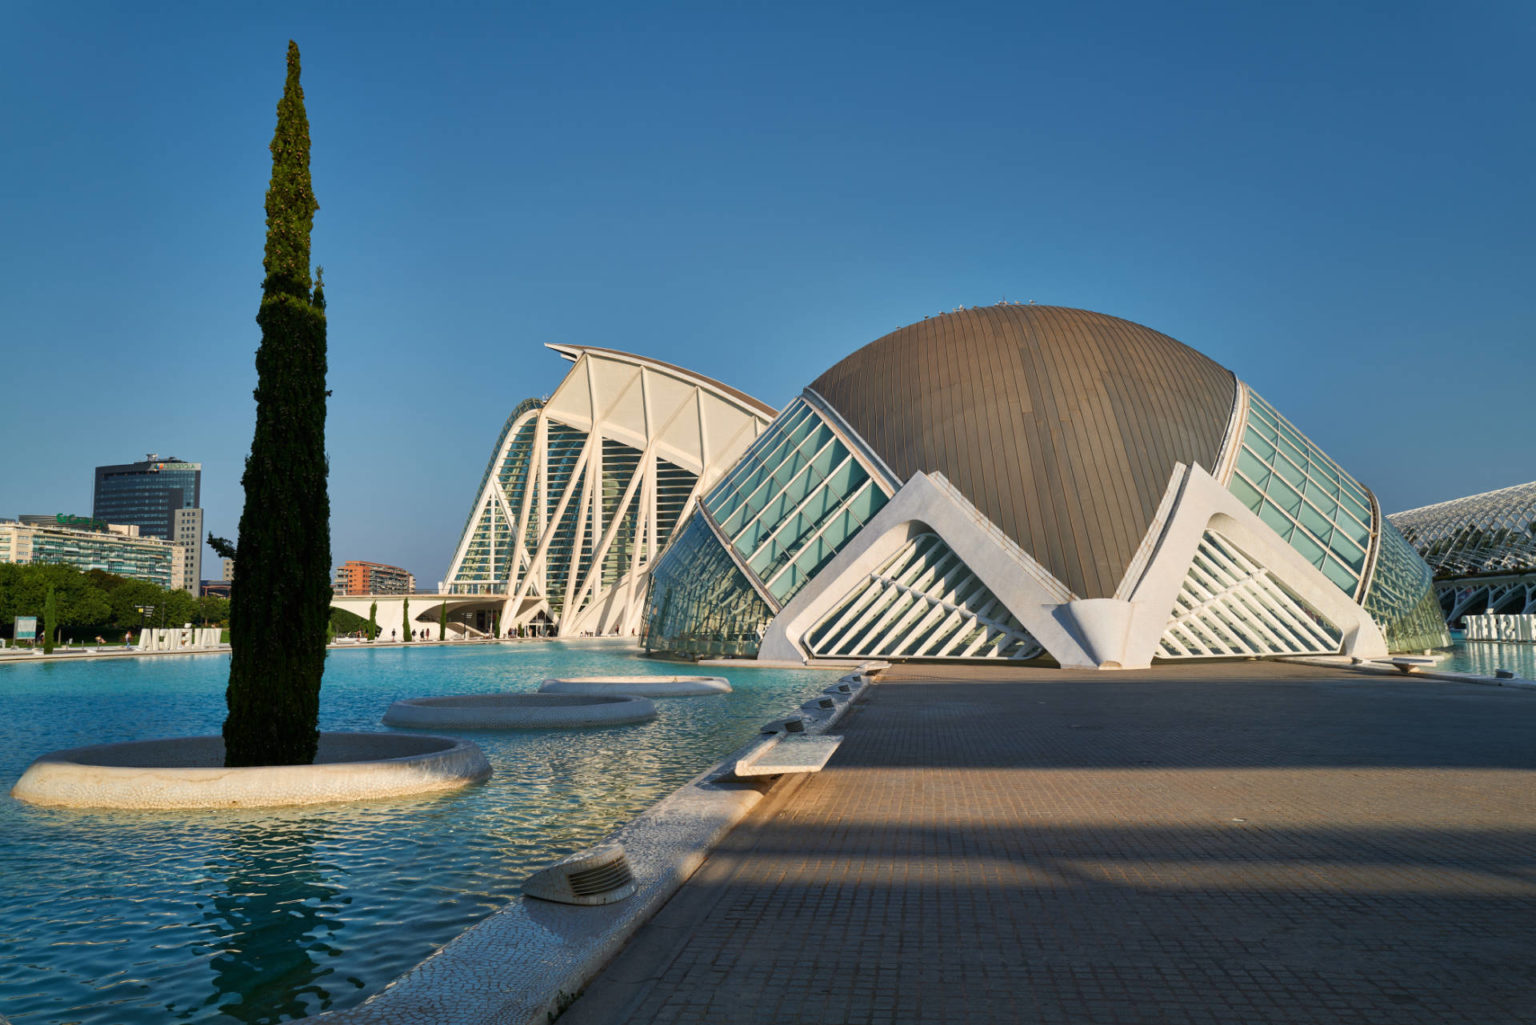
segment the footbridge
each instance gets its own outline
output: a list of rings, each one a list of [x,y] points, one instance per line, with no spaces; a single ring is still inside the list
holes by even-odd
[[[516,601],[503,594],[459,595],[423,594],[333,595],[331,607],[342,609],[367,620],[372,612],[378,625],[381,639],[403,639],[408,632],[430,631],[429,636],[436,639],[444,605],[448,611],[447,635],[451,639],[466,639],[492,636],[499,622],[503,637],[513,623],[529,623],[534,632],[541,632],[541,621],[548,621],[538,613],[544,599],[530,596]]]

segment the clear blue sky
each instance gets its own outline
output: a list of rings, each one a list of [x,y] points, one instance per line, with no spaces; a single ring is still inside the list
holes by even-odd
[[[500,423],[520,398],[549,393],[567,366],[543,342],[619,347],[687,366],[782,405],[834,360],[894,328],[955,306],[1018,299],[1090,308],[1148,324],[1232,367],[1377,493],[1388,511],[1536,478],[1533,438],[1536,113],[1530,77],[1536,5],[1504,4],[648,4],[65,4],[0,2],[0,514],[89,510],[92,467],[158,453],[202,461],[208,528],[233,536],[242,502],[239,477],[250,440],[268,150],[290,36],[301,45],[318,199],[314,254],[326,268],[332,397],[329,432],[334,556],[403,564],[429,588],[443,575]]]

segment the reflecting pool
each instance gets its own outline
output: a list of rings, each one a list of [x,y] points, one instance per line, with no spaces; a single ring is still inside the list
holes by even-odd
[[[491,780],[450,794],[282,810],[198,812],[99,812],[35,808],[8,797],[9,788],[38,753],[92,743],[219,732],[224,713],[225,655],[0,665],[0,871],[0,1012],[15,1025],[281,1021],[357,1004],[514,895],[527,871],[600,839],[751,738],[762,723],[795,708],[837,678],[837,673],[741,668],[696,668],[647,660],[610,641],[571,641],[508,645],[337,650],[329,657],[320,701],[322,730],[385,730],[379,720],[391,701],[417,696],[535,690],[546,676],[720,674],[729,676],[733,694],[656,700],[659,718],[647,723],[591,730],[468,731],[496,769]]]
[[[1459,631],[1453,631],[1454,646],[1447,657],[1435,666],[1443,671],[1472,673],[1492,677],[1498,669],[1510,669],[1519,679],[1536,681],[1536,644],[1501,641],[1467,641]]]

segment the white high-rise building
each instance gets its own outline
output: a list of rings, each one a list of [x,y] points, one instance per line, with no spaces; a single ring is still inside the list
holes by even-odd
[[[175,509],[173,517],[173,531],[172,542],[177,546],[180,565],[179,583],[173,583],[174,588],[183,589],[196,596],[199,590],[201,575],[203,511],[200,507]]]

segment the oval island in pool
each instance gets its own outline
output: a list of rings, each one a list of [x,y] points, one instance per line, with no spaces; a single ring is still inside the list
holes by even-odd
[[[224,744],[221,736],[200,736],[95,745],[51,752],[34,760],[12,789],[11,796],[31,804],[69,807],[156,810],[284,806],[389,798],[456,788],[490,777],[491,766],[477,745],[458,738],[409,734],[336,732],[321,734],[315,763],[224,768]]]
[[[630,695],[650,698],[663,697],[686,697],[730,693],[732,688],[726,678],[713,676],[614,676],[606,677],[551,678],[544,681],[540,688],[541,693],[592,695]]]
[[[501,693],[411,699],[393,702],[382,721],[389,726],[434,729],[535,729],[622,725],[648,721],[657,717],[654,703],[642,697],[611,695]]]

